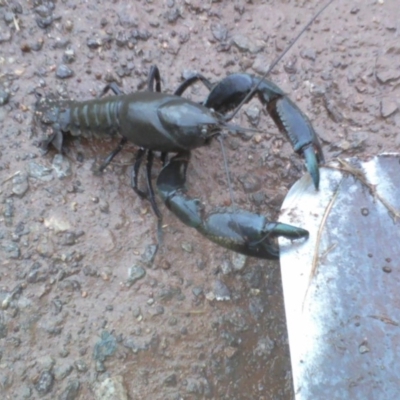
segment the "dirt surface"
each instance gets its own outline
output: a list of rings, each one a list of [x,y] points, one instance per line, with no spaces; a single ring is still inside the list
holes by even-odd
[[[128,145],[100,177],[92,172],[119,141],[69,140],[67,154],[60,157],[53,149],[43,157],[35,144],[44,134],[33,130],[34,89],[78,100],[93,98],[113,79],[126,92],[144,90],[150,65],[157,64],[161,70],[163,91],[171,93],[190,71],[199,71],[214,82],[233,72],[244,71],[258,74],[264,71],[321,5],[316,1],[250,1],[158,0],[89,2],[80,0],[19,2],[0,0],[0,178],[1,219],[0,230],[0,391],[3,399],[289,399],[293,397],[288,348],[278,263],[241,257],[214,245],[173,217],[160,203],[165,222],[163,247],[154,258],[157,224],[148,203],[139,199],[129,186],[135,147]],[[336,0],[276,67],[271,76],[311,119],[321,139],[326,159],[400,150],[400,87],[399,0],[351,1]],[[275,218],[289,186],[304,173],[303,162],[265,114],[258,100],[246,105],[234,122],[244,125],[261,113],[258,133],[234,134],[225,139],[235,201],[240,207]],[[191,195],[200,196],[209,209],[230,203],[219,143],[194,151],[187,178]],[[199,101],[207,94],[199,84],[184,95]],[[160,164],[158,160],[154,169],[156,177]]]

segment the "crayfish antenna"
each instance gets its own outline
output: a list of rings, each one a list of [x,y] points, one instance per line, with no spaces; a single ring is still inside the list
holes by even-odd
[[[229,168],[227,159],[225,149],[223,142],[223,140],[221,136],[218,136],[218,141],[220,142],[221,148],[224,164],[229,189],[232,206],[234,206],[235,202],[234,203],[234,198],[233,194]]]
[[[245,127],[242,126],[237,124],[231,123],[224,123],[223,127],[230,131],[237,133],[245,132],[260,133],[265,132],[264,130],[255,128]]]
[[[163,243],[163,237],[162,224],[162,220],[160,217],[157,222],[157,241],[156,248],[154,253],[154,257],[162,247]]]
[[[245,97],[232,113],[228,116],[226,120],[228,121],[234,118],[234,117],[245,103],[249,101],[249,100],[254,94],[257,90],[262,81],[268,76],[273,69],[287,53],[303,34],[312,24],[319,16],[334,0],[329,0],[311,19],[303,28],[280,55],[275,59],[264,74],[259,80],[258,82],[253,88]]]

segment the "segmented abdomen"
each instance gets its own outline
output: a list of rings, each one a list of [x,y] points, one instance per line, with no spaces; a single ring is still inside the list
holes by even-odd
[[[120,127],[119,112],[121,105],[121,99],[116,96],[112,97],[109,97],[81,102],[70,102],[68,107],[64,112],[61,118],[64,122],[62,128],[63,131],[69,131],[71,134],[76,136],[86,132],[91,132],[97,134],[107,134],[111,135],[117,133]]]

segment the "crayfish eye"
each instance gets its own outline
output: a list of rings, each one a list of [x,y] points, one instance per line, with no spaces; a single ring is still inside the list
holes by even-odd
[[[204,124],[201,128],[201,134],[205,136],[207,135],[208,131],[206,124],[205,126]]]

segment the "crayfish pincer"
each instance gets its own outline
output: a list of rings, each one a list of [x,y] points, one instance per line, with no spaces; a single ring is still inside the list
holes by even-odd
[[[181,94],[191,85],[199,80],[211,91],[203,104],[207,107],[223,113],[233,109],[241,104],[250,93],[253,93],[247,100],[248,103],[254,95],[257,95],[262,104],[266,106],[267,111],[281,132],[285,133],[290,141],[295,152],[304,155],[306,162],[306,166],[313,180],[315,188],[318,189],[319,185],[319,173],[318,164],[324,162],[323,152],[316,133],[311,123],[307,117],[294,102],[290,100],[278,86],[269,80],[244,73],[235,73],[226,77],[214,85],[206,78],[200,74],[195,74],[182,83],[176,91],[177,94]]]
[[[157,179],[157,191],[167,207],[174,214],[186,225],[194,228],[211,241],[221,246],[245,255],[265,259],[279,259],[279,250],[272,239],[281,236],[291,239],[308,238],[309,234],[308,230],[277,222],[271,222],[261,215],[238,209],[224,208],[205,215],[198,199],[191,199],[185,192],[186,172],[189,159],[188,155],[177,155],[168,162],[163,168]]]

